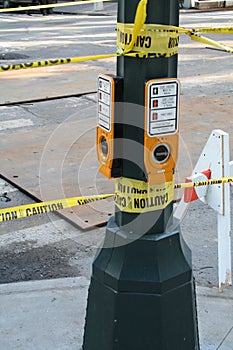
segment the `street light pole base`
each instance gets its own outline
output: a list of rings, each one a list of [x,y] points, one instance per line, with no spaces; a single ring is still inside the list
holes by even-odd
[[[109,221],[106,232],[104,246],[99,252],[93,264],[93,271],[89,291],[86,320],[84,334],[83,350],[172,350],[176,349],[183,350],[199,350],[195,289],[191,265],[191,252],[183,240],[178,228],[172,232],[167,232],[160,234],[147,234],[136,240],[132,240],[132,233],[123,232],[116,224],[113,216]]]

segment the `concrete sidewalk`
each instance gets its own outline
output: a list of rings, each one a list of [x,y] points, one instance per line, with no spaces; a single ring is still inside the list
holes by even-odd
[[[81,350],[87,295],[89,280],[83,277],[24,282],[0,285],[0,296],[1,300],[0,309],[0,326],[1,350],[71,350]],[[197,296],[199,327],[201,350],[231,350],[233,342],[233,322],[232,318],[233,308],[233,290],[229,289],[220,294],[217,288],[197,287]]]

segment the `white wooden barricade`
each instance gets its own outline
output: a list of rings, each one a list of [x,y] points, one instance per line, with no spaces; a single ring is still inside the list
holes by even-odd
[[[209,186],[204,190],[198,192],[198,186],[196,190],[198,197],[202,202],[209,205],[217,214],[218,254],[218,272],[219,290],[223,292],[224,286],[233,284],[232,283],[231,252],[231,238],[230,233],[231,229],[230,210],[230,183],[224,184],[217,184]],[[208,169],[211,169],[211,178],[221,178],[233,175],[233,161],[229,162],[229,134],[221,130],[213,130],[204,148],[196,165],[195,166],[191,177],[193,181],[198,181],[198,175],[200,178],[202,172]],[[187,208],[188,204],[184,202],[184,196],[175,211],[174,216],[180,221],[183,217]],[[202,198],[201,193],[206,193]]]

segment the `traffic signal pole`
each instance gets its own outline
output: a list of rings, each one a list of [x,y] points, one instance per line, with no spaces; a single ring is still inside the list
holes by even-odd
[[[144,146],[144,123],[143,110],[133,106],[144,106],[144,90],[145,82],[152,78],[177,77],[177,55],[174,55],[169,58],[162,57],[158,58],[147,58],[143,59],[125,56],[119,56],[117,59],[117,75],[124,78],[124,118],[124,122],[126,126],[123,131],[122,145],[123,151],[123,167],[122,176],[129,178],[136,178],[140,180],[146,181],[145,173],[143,167],[143,157],[141,144]],[[149,0],[147,6],[147,18],[146,23],[179,25],[179,14],[178,5],[176,0]],[[138,2],[138,0],[118,0],[118,23],[133,23]],[[155,221],[152,217],[151,231],[160,233],[164,231],[168,220],[172,213],[172,205],[170,205],[155,216],[161,218]],[[119,226],[123,226],[129,223],[139,225],[138,220],[135,221],[135,214],[130,214],[120,211],[116,211],[116,220]],[[151,222],[151,218],[155,213],[145,213],[143,222]],[[132,140],[137,141],[131,143],[127,140]],[[142,219],[140,214],[140,220]]]
[[[105,159],[109,153],[117,155],[117,162],[106,162],[108,168],[108,177],[116,177],[116,206],[115,215],[110,218],[106,230],[105,240],[94,261],[88,299],[84,333],[83,350],[199,350],[195,289],[191,261],[191,253],[184,241],[178,225],[174,225],[172,214],[173,208],[172,200],[168,200],[166,204],[152,210],[124,209],[124,203],[129,197],[117,194],[118,190],[136,188],[137,184],[143,189],[146,185],[149,192],[154,190],[161,193],[167,185],[172,183],[169,167],[176,152],[178,137],[178,125],[175,106],[178,100],[177,64],[178,54],[167,57],[140,58],[124,55],[117,57],[117,76],[115,90],[120,89],[119,100],[124,105],[116,110],[115,121],[119,124],[112,128],[101,119],[102,105],[97,133],[99,138],[102,168]],[[179,0],[148,0],[146,24],[161,24],[178,26],[179,18]],[[118,0],[118,23],[133,23],[139,0]],[[99,99],[109,96],[113,81],[103,75],[98,82],[101,90]],[[134,202],[150,206],[157,205],[159,196],[148,198],[139,195]],[[147,111],[145,116],[145,107],[147,103],[156,109],[147,117]],[[144,144],[153,145],[148,151],[148,161]],[[154,174],[147,170],[154,166],[156,170]],[[172,114],[171,121],[163,120]],[[172,108],[165,109],[171,103]],[[162,136],[157,137],[160,131]],[[115,151],[110,149],[115,146]]]

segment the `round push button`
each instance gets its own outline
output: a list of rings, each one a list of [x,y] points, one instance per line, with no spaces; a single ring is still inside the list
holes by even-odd
[[[170,155],[170,149],[168,145],[166,144],[160,144],[156,146],[153,151],[153,158],[156,163],[162,163],[166,162]]]
[[[107,157],[108,153],[108,143],[105,137],[103,135],[100,142],[101,150],[101,151],[104,157]]]

